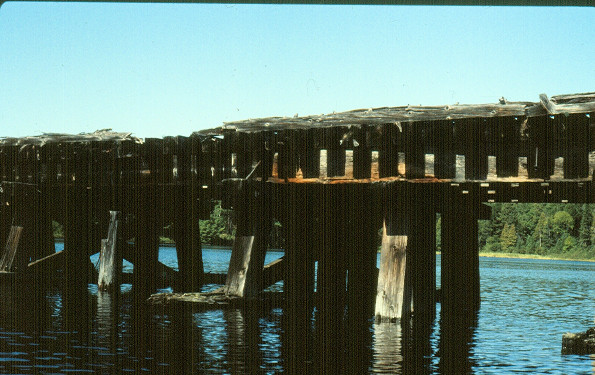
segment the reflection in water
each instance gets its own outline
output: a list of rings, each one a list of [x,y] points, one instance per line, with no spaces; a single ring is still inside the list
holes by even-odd
[[[384,324],[344,315],[338,324],[321,324],[311,312],[288,313],[277,307],[266,306],[258,310],[219,310],[195,312],[177,307],[168,310],[133,307],[135,298],[129,288],[120,293],[99,293],[95,286],[80,295],[64,294],[63,290],[51,286],[47,289],[0,284],[0,373],[24,374],[82,372],[105,374],[138,373],[173,374],[206,373],[320,373],[325,369],[333,373],[445,374],[530,372],[535,373],[592,373],[594,356],[560,356],[560,336],[566,331],[579,331],[593,324],[595,293],[592,282],[595,265],[585,263],[505,260],[483,260],[481,313],[465,314],[439,311],[438,319],[416,317],[400,323]]]
[[[443,309],[440,316],[439,367],[440,373],[445,374],[468,374],[473,372],[473,368],[475,364],[472,358],[474,343],[474,336],[478,323],[478,311],[456,310]]]

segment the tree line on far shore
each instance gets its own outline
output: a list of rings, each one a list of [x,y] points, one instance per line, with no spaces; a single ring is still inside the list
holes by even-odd
[[[492,203],[492,220],[480,220],[479,225],[479,247],[481,252],[531,254],[581,259],[595,259],[595,204],[512,204]],[[216,203],[209,220],[200,220],[201,241],[204,245],[232,246],[235,235],[235,226],[233,222],[233,212],[222,208],[220,202]],[[275,221],[271,233],[270,248],[284,248],[284,240],[280,223]],[[54,221],[54,237],[63,237],[63,228]],[[437,225],[437,247],[440,251],[441,220],[438,216]],[[162,242],[172,242],[169,238],[161,237]]]
[[[491,220],[479,220],[479,248],[481,252],[531,254],[546,256],[553,256],[577,259],[595,259],[595,204],[511,204],[493,203]],[[441,224],[438,218],[438,242]]]

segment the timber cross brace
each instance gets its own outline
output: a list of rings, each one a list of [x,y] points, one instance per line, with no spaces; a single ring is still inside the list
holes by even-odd
[[[369,109],[305,117],[279,117],[232,122],[213,129],[196,132],[187,137],[140,138],[107,130],[81,135],[47,134],[33,137],[0,139],[0,241],[7,244],[1,258],[2,274],[50,274],[61,268],[68,287],[84,288],[98,276],[88,258],[103,247],[110,253],[101,259],[128,259],[135,264],[132,280],[141,301],[156,290],[158,277],[170,280],[177,291],[194,292],[210,282],[226,285],[214,294],[155,296],[154,301],[190,300],[201,306],[242,304],[263,297],[262,289],[280,280],[284,280],[284,302],[293,313],[288,319],[304,319],[315,305],[326,323],[376,316],[381,320],[392,320],[411,313],[433,316],[438,293],[445,308],[475,309],[479,304],[479,278],[477,252],[477,220],[489,218],[489,202],[563,202],[592,203],[595,161],[595,93],[541,97],[539,102],[503,102],[496,104],[422,107],[414,106]],[[209,219],[214,199],[235,210],[238,228],[228,275],[208,275],[203,269],[199,219]],[[281,221],[285,239],[285,257],[271,265],[263,265],[272,221]],[[179,270],[175,271],[160,264],[157,257],[160,234],[175,239]],[[442,293],[436,291],[435,224],[437,212],[442,217]],[[51,235],[52,220],[65,227],[65,251],[55,255]],[[376,268],[377,245],[381,246],[380,270]],[[126,281],[112,274],[108,280]],[[376,241],[382,229],[382,242]]]

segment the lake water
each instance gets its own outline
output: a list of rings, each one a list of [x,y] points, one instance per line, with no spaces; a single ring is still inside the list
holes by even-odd
[[[303,362],[288,370],[296,361],[292,343],[302,340],[314,342],[320,333],[314,328],[298,335],[284,330],[282,308],[269,307],[253,312],[239,310],[211,311],[169,316],[165,311],[146,311],[132,307],[131,287],[125,284],[119,297],[97,292],[96,286],[90,286],[88,295],[76,306],[67,306],[59,289],[51,287],[42,292],[29,287],[25,291],[6,285],[0,285],[0,372],[13,374],[120,373],[248,373],[311,372],[317,362],[338,357],[336,373],[448,374],[454,373],[503,374],[509,373],[572,374],[595,374],[595,356],[561,355],[561,335],[568,331],[581,331],[595,324],[595,263],[564,261],[480,258],[481,308],[478,314],[459,325],[440,327],[444,317],[438,304],[436,321],[419,329],[414,321],[408,325],[365,322],[355,332],[335,332],[334,337],[346,337],[333,349],[321,351],[318,346],[311,348]],[[204,249],[205,272],[225,273],[231,251]],[[160,261],[176,268],[175,248],[161,248]],[[271,251],[267,256],[268,263],[284,254]],[[124,271],[130,271],[129,263]]]

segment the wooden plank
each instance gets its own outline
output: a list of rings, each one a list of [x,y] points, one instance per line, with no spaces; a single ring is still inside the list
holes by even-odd
[[[252,135],[245,133],[238,133],[236,140],[236,147],[234,148],[236,155],[236,168],[238,177],[243,178],[247,176],[251,173],[253,168],[252,165],[253,160],[252,159],[253,154],[252,153],[253,144],[252,143]]]
[[[297,133],[294,131],[285,131],[280,133],[279,131],[277,144],[278,146],[278,178],[295,178],[297,170],[299,166],[299,157],[297,151],[297,144],[296,139]]]
[[[65,251],[59,251],[42,258],[29,263],[27,268],[34,273],[54,271],[63,268],[64,259]]]
[[[456,157],[454,143],[454,122],[449,120],[434,122],[434,147],[435,151],[434,156],[434,174],[436,178],[443,179],[454,179],[456,172]]]
[[[225,123],[221,128],[202,130],[200,134],[220,134],[222,130],[234,130],[256,132],[264,129],[275,130],[321,128],[339,125],[345,126],[378,125],[394,122],[421,121],[452,120],[471,118],[483,118],[517,116],[540,116],[548,114],[548,108],[551,114],[570,113],[587,113],[595,111],[595,101],[590,93],[584,95],[581,100],[570,101],[565,102],[561,96],[556,98],[562,102],[554,102],[554,96],[550,101],[552,105],[544,105],[540,102],[505,102],[494,104],[453,105],[431,106],[409,106],[360,109],[345,112],[297,117],[274,117],[245,120]]]
[[[528,132],[530,139],[529,152],[527,156],[528,170],[528,178],[534,178],[549,179],[554,172],[555,146],[555,131],[558,126],[555,121],[555,118],[553,119],[548,116],[534,117],[528,119]]]
[[[314,130],[307,130],[300,133],[302,140],[300,144],[300,166],[302,170],[303,178],[318,178],[320,175],[320,154],[319,141],[317,138],[318,131]]]
[[[401,124],[403,129],[404,135],[405,164],[406,170],[405,174],[407,179],[425,178],[425,162],[424,139],[424,128],[428,125],[423,122],[414,123],[406,122]]]
[[[398,176],[398,165],[399,163],[397,145],[400,134],[400,128],[394,124],[385,124],[380,127],[381,136],[380,137],[378,153],[379,171],[379,178]]]
[[[2,257],[0,260],[0,271],[7,272],[12,271],[13,264],[23,230],[23,227],[19,226],[11,226],[6,243]]]
[[[590,124],[590,118],[583,114],[572,115],[564,116],[560,119],[563,123],[563,134],[564,178],[570,179],[579,178],[585,178],[589,176],[589,153],[591,144],[589,124]]]
[[[362,127],[354,130],[354,137],[353,141],[354,145],[353,152],[353,178],[358,179],[366,179],[371,177],[371,150],[369,138],[370,137],[368,127],[362,125]]]
[[[273,164],[275,149],[274,140],[274,136],[273,132],[266,132],[259,133],[255,135],[256,141],[257,154],[257,158],[260,162],[259,166],[257,169],[257,176],[264,180],[268,180],[272,176]]]
[[[487,123],[482,119],[471,119],[466,121],[464,126],[465,134],[465,140],[463,141],[465,146],[465,178],[468,180],[484,180],[487,178],[488,166],[486,133]]]
[[[524,119],[521,117],[501,117],[491,121],[495,132],[494,145],[496,160],[496,172],[498,177],[517,177],[518,173],[519,163],[518,159],[519,155],[520,139],[520,128],[521,124]]]
[[[343,136],[345,129],[339,127],[327,129],[325,133],[327,148],[327,177],[343,176],[345,175],[346,151],[342,144]]]
[[[101,240],[101,248],[99,258],[99,264],[98,287],[100,291],[105,291],[119,288],[120,284],[120,278],[122,266],[122,252],[118,244],[118,236],[119,218],[120,212],[116,211],[110,211],[110,221],[107,238]]]

